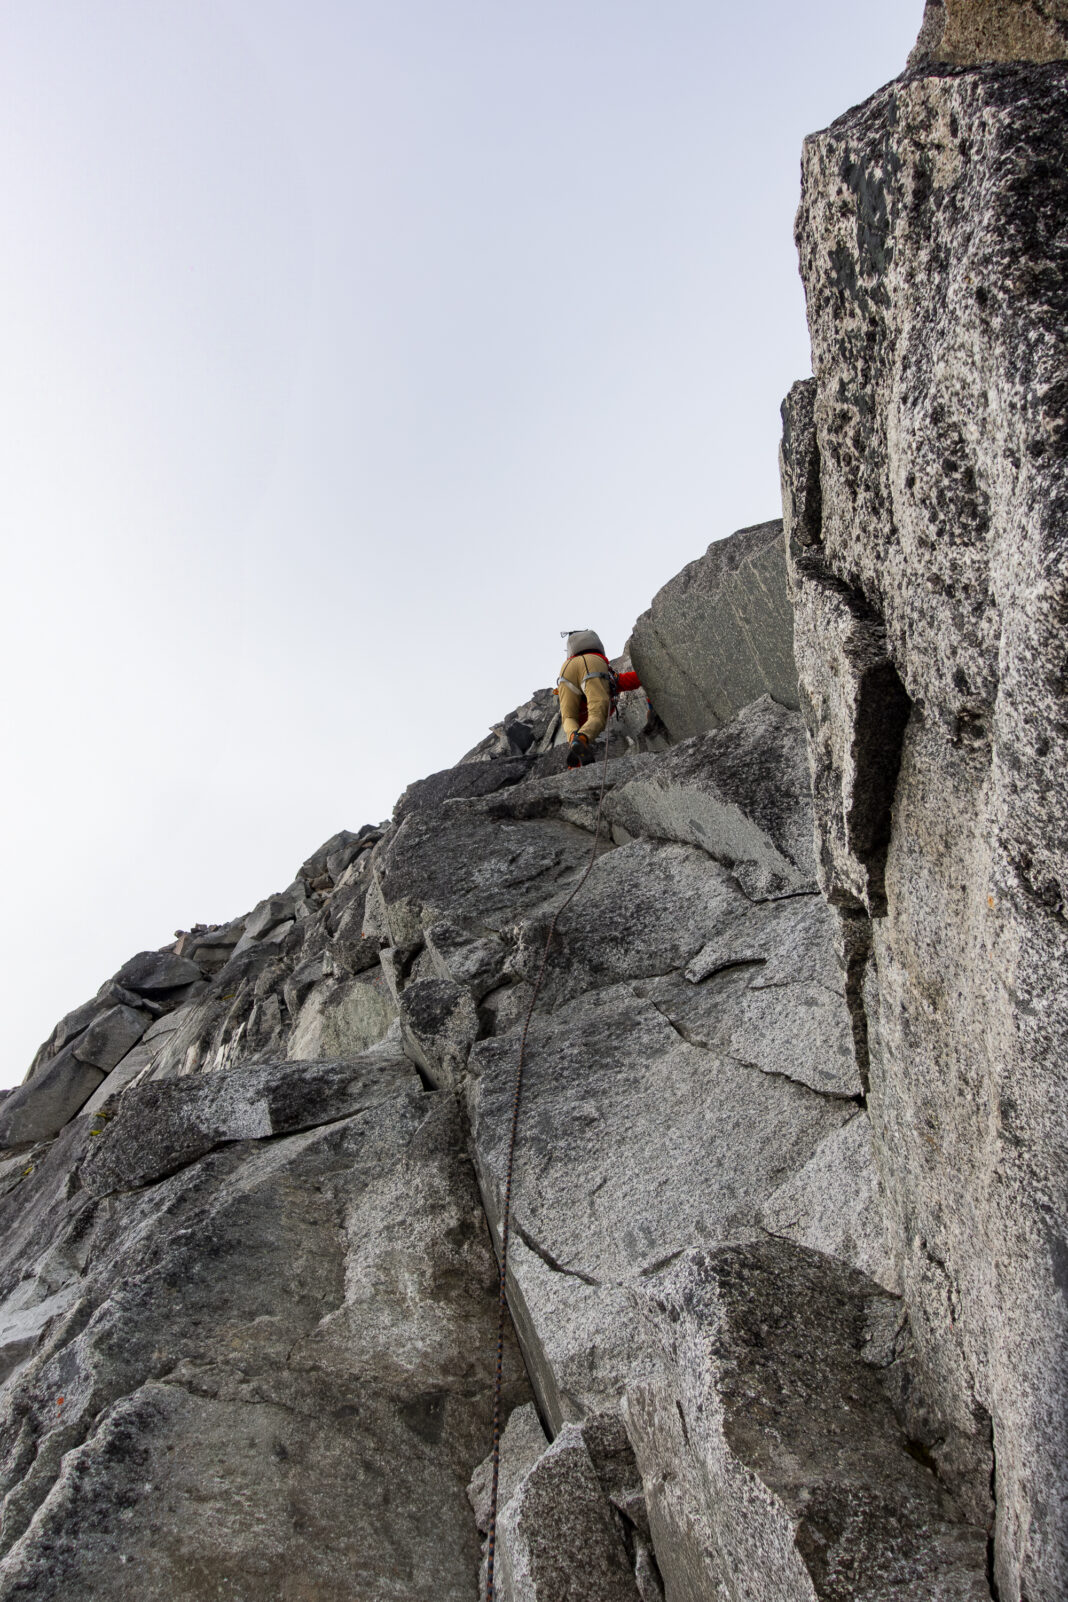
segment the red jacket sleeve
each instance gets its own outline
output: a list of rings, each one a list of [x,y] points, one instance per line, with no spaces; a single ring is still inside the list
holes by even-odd
[[[618,685],[621,692],[630,691],[641,687],[641,682],[637,673],[633,671],[627,671],[618,675]]]

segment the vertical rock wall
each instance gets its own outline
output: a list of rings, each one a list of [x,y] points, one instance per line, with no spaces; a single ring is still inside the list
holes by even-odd
[[[1003,1601],[1054,1602],[1068,1594],[1068,1118],[1066,1111],[1068,924],[1068,658],[1068,66],[1055,64],[926,70],[890,86],[806,143],[797,234],[812,337],[814,380],[795,387],[784,406],[783,485],[801,699],[810,739],[821,884],[838,911],[856,1037],[865,1065],[878,1162],[889,1191],[896,1254],[922,1368],[909,1401],[913,1430],[978,1518],[991,1487],[996,1505],[993,1577]]]

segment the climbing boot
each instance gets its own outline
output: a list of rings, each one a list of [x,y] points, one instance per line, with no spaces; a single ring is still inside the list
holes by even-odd
[[[576,769],[595,761],[594,753],[590,748],[587,738],[580,731],[572,736],[569,744],[567,762],[567,769]]]

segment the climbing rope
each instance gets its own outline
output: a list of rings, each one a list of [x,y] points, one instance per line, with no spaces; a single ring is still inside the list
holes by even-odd
[[[487,1573],[486,1602],[494,1602],[494,1567],[498,1503],[503,1367],[505,1331],[508,1313],[506,1285],[514,1164],[527,1036],[544,977],[550,950],[560,916],[575,898],[587,880],[595,863],[599,843],[609,750],[609,732],[607,726],[592,850],[583,874],[556,911],[550,925],[534,987],[522,1029],[514,1085],[501,1227],[496,1364],[494,1390],[491,1497],[487,1535]]]

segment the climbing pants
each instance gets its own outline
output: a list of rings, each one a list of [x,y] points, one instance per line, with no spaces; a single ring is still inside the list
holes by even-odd
[[[561,718],[565,735],[568,739],[580,728],[591,744],[605,728],[610,710],[610,693],[607,679],[600,677],[589,677],[583,687],[582,681],[589,674],[596,674],[606,671],[606,663],[602,657],[593,654],[576,656],[565,663],[561,669],[558,690]]]

